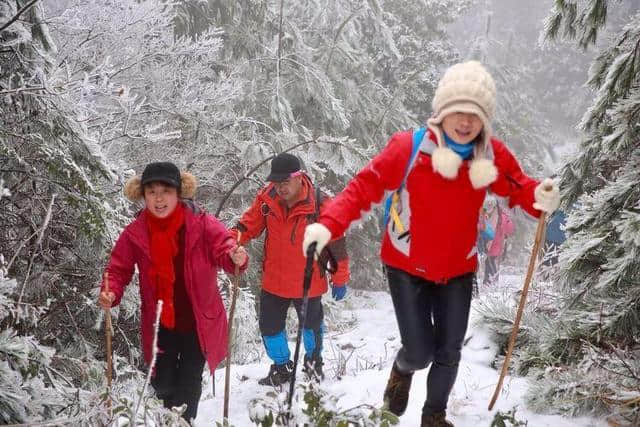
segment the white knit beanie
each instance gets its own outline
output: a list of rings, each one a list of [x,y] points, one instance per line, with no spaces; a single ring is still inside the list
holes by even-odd
[[[474,159],[470,166],[470,178],[474,188],[485,187],[497,179],[497,171],[492,161],[486,158],[486,152],[489,148],[492,134],[491,121],[494,115],[496,106],[496,88],[493,78],[481,63],[477,61],[470,61],[452,65],[444,74],[439,83],[432,102],[433,115],[427,122],[428,126],[436,136],[438,145],[432,156],[432,161],[434,169],[446,178],[454,179],[462,162],[461,158],[450,149],[445,146],[441,124],[446,115],[457,112],[470,113],[477,115],[483,121],[483,141],[475,146]]]

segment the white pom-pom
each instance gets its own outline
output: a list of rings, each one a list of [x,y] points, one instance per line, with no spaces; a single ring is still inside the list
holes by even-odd
[[[463,161],[461,157],[449,148],[443,147],[437,147],[432,154],[432,161],[433,169],[445,178],[454,179],[457,177],[458,171]]]
[[[488,186],[496,180],[498,176],[498,172],[497,169],[492,161],[484,158],[479,158],[471,162],[469,173],[470,180],[474,189],[479,189]]]

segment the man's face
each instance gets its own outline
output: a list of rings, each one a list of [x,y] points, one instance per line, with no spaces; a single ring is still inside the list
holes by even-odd
[[[483,122],[477,115],[470,113],[455,112],[445,116],[442,123],[442,127],[445,133],[456,142],[460,144],[467,144],[475,140],[482,130],[483,128]]]
[[[144,199],[146,208],[155,216],[159,218],[166,218],[173,212],[177,205],[178,201],[178,193],[177,189],[160,182],[152,182],[144,186]]]
[[[296,200],[300,193],[302,186],[302,176],[297,176],[295,177],[291,177],[283,181],[279,182],[274,182],[274,186],[278,195],[286,202],[290,202]]]

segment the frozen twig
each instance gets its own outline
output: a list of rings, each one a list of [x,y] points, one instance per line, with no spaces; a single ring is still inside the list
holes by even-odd
[[[58,194],[54,193],[51,198],[44,220],[39,230],[39,234],[38,238],[36,242],[36,247],[41,245],[44,233],[47,228],[50,221],[53,205]],[[20,305],[23,297],[25,288],[28,281],[31,269],[36,252],[35,253],[35,249],[30,260],[26,275],[22,285],[17,303],[17,305]],[[15,258],[15,254],[13,259],[12,257],[11,263]],[[27,241],[31,239],[29,238]]]
[[[0,32],[4,31],[7,28],[12,24],[19,19],[20,16],[34,5],[38,0],[33,0],[27,4],[17,11],[16,15],[15,15],[4,24],[0,28]]]
[[[156,318],[154,324],[154,334],[152,350],[152,355],[148,370],[146,379],[142,390],[138,398],[137,404],[136,404],[133,416],[132,425],[135,426],[138,412],[147,387],[150,382],[151,377],[155,366],[158,348],[157,346],[159,327],[163,301],[159,300],[157,304],[156,314]]]

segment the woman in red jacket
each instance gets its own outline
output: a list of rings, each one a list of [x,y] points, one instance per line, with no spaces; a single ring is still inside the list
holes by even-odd
[[[151,362],[154,331],[153,326],[157,302],[163,300],[158,337],[158,352],[152,384],[157,395],[167,408],[188,404],[183,416],[186,420],[195,419],[201,392],[201,380],[205,359],[213,372],[224,357],[227,346],[227,318],[217,284],[217,269],[222,268],[229,274],[233,273],[237,264],[243,271],[249,262],[245,248],[237,245],[225,227],[214,216],[206,214],[189,201],[195,193],[196,181],[192,174],[181,172],[173,163],[165,162],[148,164],[141,177],[135,176],[125,184],[125,194],[131,201],[144,200],[145,209],[139,212],[135,220],[125,228],[116,243],[106,270],[109,280],[109,292],[105,292],[103,282],[98,304],[106,308],[118,305],[137,265],[139,273],[139,285],[141,301],[141,338],[145,363]]]
[[[318,222],[306,227],[303,251],[314,241],[320,251],[332,237],[340,235],[373,204],[381,201],[385,191],[398,191],[382,243],[381,256],[386,271],[402,342],[402,346],[396,357],[384,395],[385,406],[398,416],[405,412],[413,372],[430,366],[427,383],[427,397],[422,410],[421,426],[453,426],[446,418],[447,401],[456,378],[463,340],[467,327],[474,276],[477,269],[477,228],[479,212],[488,190],[509,200],[510,206],[518,205],[536,218],[541,211],[552,212],[559,204],[559,191],[550,179],[541,184],[525,175],[513,155],[502,142],[492,136],[490,123],[495,110],[495,85],[491,76],[478,61],[457,64],[448,69],[440,81],[432,103],[434,114],[427,122],[426,136],[415,140],[420,143],[417,155],[412,157],[414,132],[397,132],[381,152],[323,210]]]

